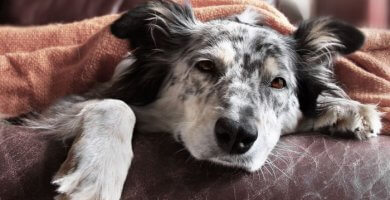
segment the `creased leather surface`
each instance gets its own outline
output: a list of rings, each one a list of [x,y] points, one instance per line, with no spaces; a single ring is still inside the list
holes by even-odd
[[[137,133],[133,142],[134,146],[135,157],[124,188],[122,199],[254,199],[390,199],[390,152],[387,148],[390,144],[390,137],[383,136],[367,141],[357,141],[352,139],[334,138],[317,134],[302,134],[286,136],[282,138],[271,158],[272,164],[267,164],[262,168],[262,172],[249,173],[236,169],[225,168],[206,162],[195,161],[180,145],[172,141],[167,133]],[[27,199],[51,199],[54,194],[54,187],[49,184],[50,179],[67,155],[62,143],[50,140],[41,133],[10,126],[2,126],[0,133],[0,200]]]

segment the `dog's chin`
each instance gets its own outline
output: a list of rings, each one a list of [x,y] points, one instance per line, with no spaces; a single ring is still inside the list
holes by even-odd
[[[228,167],[239,168],[249,172],[253,172],[259,170],[265,162],[270,152],[270,149],[261,149],[252,148],[244,154],[239,155],[237,154],[228,154],[223,152],[215,145],[209,145],[206,149],[205,145],[197,145],[187,142],[191,140],[182,140],[181,135],[177,135],[176,140],[184,146],[186,150],[190,153],[192,157],[198,160],[208,161],[214,163]],[[198,148],[201,146],[203,148]]]
[[[236,168],[240,168],[246,171],[250,172],[254,172],[260,169],[261,167],[264,163],[266,159],[256,159],[244,157],[230,156],[228,157],[218,157],[210,159],[207,159],[210,161],[224,166]]]
[[[255,157],[248,155],[224,155],[214,156],[216,155],[210,156],[201,156],[197,154],[194,154],[190,152],[195,159],[198,160],[204,160],[224,166],[234,168],[239,168],[249,172],[253,172],[259,170],[264,163],[265,163],[266,157]]]
[[[261,152],[257,152],[251,151],[241,155],[231,155],[223,153],[216,149],[212,150],[204,151],[199,151],[199,149],[188,148],[184,145],[191,155],[197,160],[203,160],[212,162],[223,166],[235,168],[239,168],[249,172],[253,172],[259,170],[265,162],[267,158],[269,152],[267,151]]]

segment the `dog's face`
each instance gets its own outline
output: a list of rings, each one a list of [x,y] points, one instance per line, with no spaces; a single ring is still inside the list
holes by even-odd
[[[348,25],[328,19],[323,19],[303,24],[292,36],[285,36],[261,24],[260,18],[256,12],[248,10],[239,15],[207,22],[200,22],[195,19],[190,7],[167,2],[150,2],[127,13],[113,24],[112,31],[117,37],[129,39],[135,49],[133,53],[135,61],[127,72],[116,82],[111,90],[112,97],[121,99],[134,106],[139,121],[147,123],[150,129],[152,124],[173,133],[196,159],[209,160],[226,165],[242,167],[250,171],[260,168],[277,142],[281,134],[293,132],[303,114],[309,116],[316,112],[315,100],[320,93],[331,88],[333,83],[330,67],[332,56],[338,52],[349,53],[360,47],[363,37],[359,31]],[[349,38],[345,36],[344,32],[352,34]]]
[[[268,28],[244,24],[239,21],[241,16],[231,20],[219,20],[198,24],[191,40],[176,52],[178,56],[170,61],[173,65],[169,75],[160,93],[158,102],[164,101],[163,105],[170,104],[176,107],[170,110],[181,113],[175,116],[173,131],[181,140],[194,157],[201,159],[207,159],[228,165],[243,165],[252,169],[256,169],[264,162],[266,157],[276,143],[283,129],[296,125],[299,115],[299,105],[297,95],[297,82],[294,69],[295,55],[291,53],[290,39],[279,34]]]

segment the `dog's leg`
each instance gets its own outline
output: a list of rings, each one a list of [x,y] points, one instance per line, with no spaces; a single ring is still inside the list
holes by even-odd
[[[375,105],[366,104],[362,104],[356,101],[348,99],[320,95],[317,100],[317,103],[321,111],[319,115],[315,118],[310,118],[303,121],[301,125],[300,130],[306,131],[311,130],[315,131],[324,129],[333,134],[351,133],[359,139],[365,139],[377,136],[382,127],[380,114],[377,110]]]
[[[59,194],[55,199],[100,200],[119,200],[122,190],[133,155],[131,140],[136,117],[130,107],[120,100],[107,100],[91,100],[72,104],[65,100],[60,102],[55,105],[45,113],[39,123],[31,123],[32,127],[43,128],[55,128],[49,132],[56,132],[63,137],[76,137],[68,154],[67,158],[53,179],[53,183],[57,185]],[[62,133],[67,131],[69,135]]]

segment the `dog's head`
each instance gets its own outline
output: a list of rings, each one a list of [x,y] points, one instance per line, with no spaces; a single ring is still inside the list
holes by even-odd
[[[231,166],[237,166],[252,171],[260,168],[277,142],[281,134],[293,131],[302,115],[309,117],[315,115],[318,110],[316,99],[321,92],[340,93],[333,80],[333,75],[331,67],[332,57],[339,53],[345,54],[353,52],[361,46],[364,40],[362,33],[350,25],[327,18],[305,22],[291,35],[282,35],[261,23],[261,18],[254,10],[247,10],[241,14],[227,18],[204,22],[196,20],[189,5],[182,6],[168,1],[152,1],[138,7],[125,14],[114,23],[111,28],[113,34],[119,38],[128,39],[133,49],[132,55],[135,59],[130,68],[121,75],[110,90],[110,97],[122,99],[134,107],[137,113],[137,120],[150,129],[154,127],[173,132],[175,137],[181,140],[190,153],[197,159],[209,160]]]

